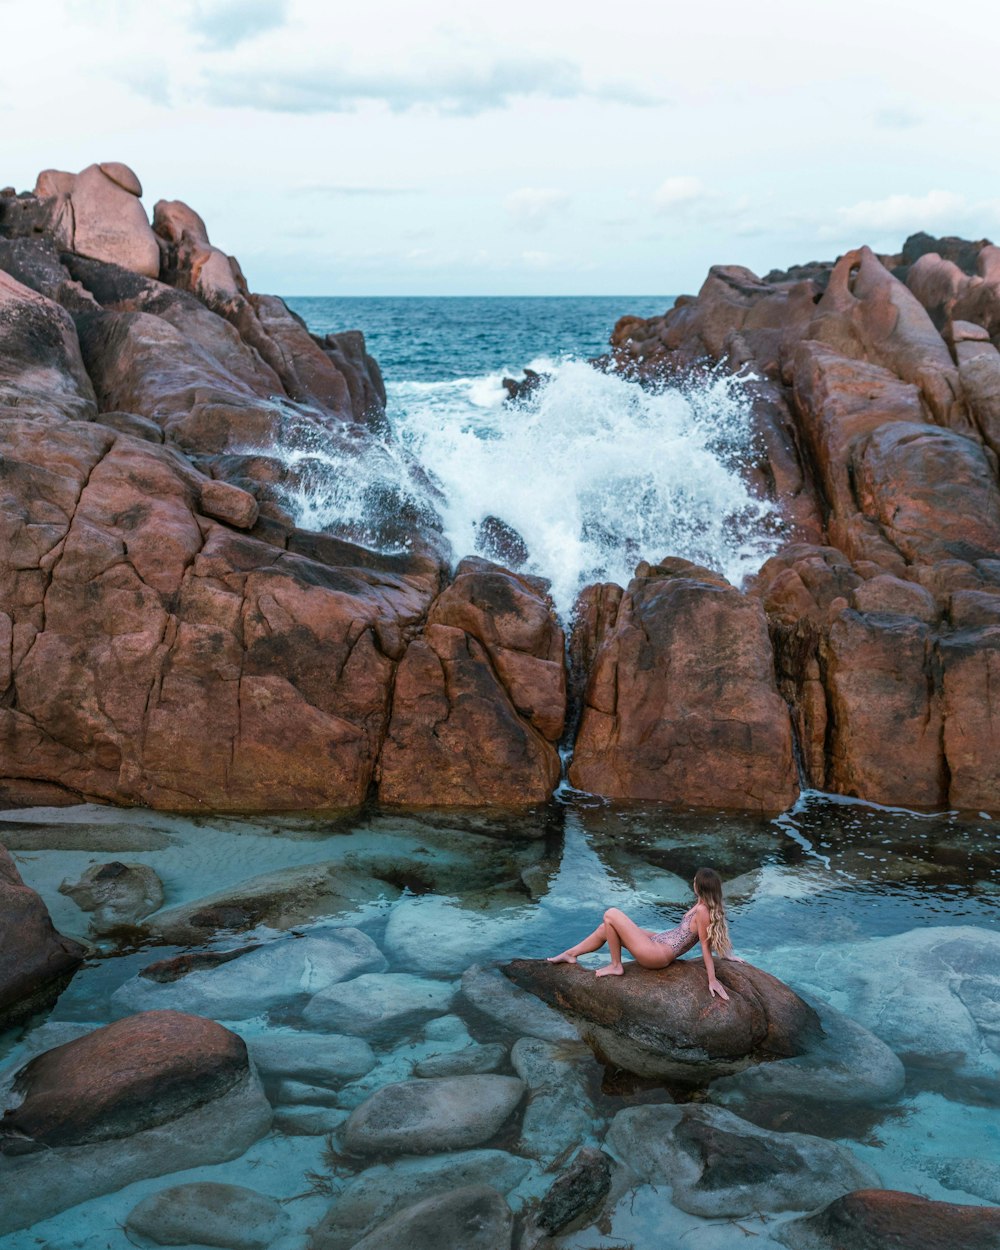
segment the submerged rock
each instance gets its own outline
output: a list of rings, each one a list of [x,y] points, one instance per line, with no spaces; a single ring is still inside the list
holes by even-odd
[[[0,845],[0,1016],[0,1032],[52,1003],[82,961],[85,953],[82,946],[58,933],[52,925],[47,909],[37,893],[24,884],[9,852]]]
[[[533,1038],[521,1038],[511,1052],[512,1067],[528,1088],[528,1101],[524,1112],[518,1148],[519,1152],[549,1165],[558,1158],[565,1157],[595,1132],[598,1122],[597,1113],[588,1095],[579,1064],[565,1055],[558,1045]]]
[[[456,992],[454,985],[401,973],[373,973],[356,977],[352,980],[330,986],[314,995],[303,1010],[303,1019],[308,1028],[327,1029],[364,1037],[374,1037],[386,1034],[447,1011]]]
[[[778,1239],[791,1250],[840,1250],[847,1245],[853,1250],[951,1250],[960,1246],[964,1250],[997,1250],[1000,1245],[1000,1208],[960,1205],[932,1201],[910,1193],[866,1188],[836,1199],[820,1213],[787,1223],[776,1232]]]
[[[556,1011],[514,984],[497,969],[474,965],[466,970],[461,979],[461,996],[474,1008],[514,1033],[553,1042],[571,1042],[579,1040],[580,1032]]]
[[[411,1250],[440,1250],[441,1246],[460,1247],[464,1250],[510,1250],[513,1227],[512,1212],[493,1187],[483,1185],[468,1187],[428,1198],[400,1212],[357,1242],[353,1250],[397,1250],[401,1245]]]
[[[550,1187],[526,1222],[525,1248],[535,1245],[542,1238],[568,1231],[595,1217],[611,1189],[612,1161],[603,1151],[585,1146]]]
[[[484,1150],[440,1154],[426,1159],[406,1158],[367,1169],[348,1182],[338,1195],[327,1214],[313,1230],[310,1250],[350,1250],[366,1233],[417,1201],[470,1186],[489,1185],[501,1194],[508,1194],[525,1179],[531,1169],[528,1161],[502,1151]]]
[[[284,939],[255,946],[209,968],[195,969],[164,984],[162,967],[154,978],[141,972],[118,988],[111,997],[112,1005],[117,1014],[150,1009],[182,1009],[225,1020],[242,1020],[301,1002],[330,986],[363,973],[382,972],[388,965],[380,950],[368,936],[354,928],[345,927],[321,931],[307,937]]]
[[[286,929],[366,904],[397,897],[398,889],[365,873],[347,868],[337,861],[287,868],[249,878],[222,891],[161,912],[147,923],[146,928],[154,935],[177,944],[200,943],[220,930],[247,930],[259,925],[277,929]]]
[[[163,886],[155,870],[145,864],[112,861],[89,867],[77,882],[64,881],[59,888],[60,893],[67,895],[84,911],[92,913],[91,927],[96,934],[108,933],[124,926],[131,926],[159,908],[163,901]]]
[[[174,1186],[151,1195],[132,1209],[124,1223],[128,1233],[149,1239],[160,1246],[196,1244],[231,1250],[267,1250],[283,1233],[289,1221],[288,1215],[275,1199],[241,1186],[211,1182],[197,1182]]]
[[[78,1203],[148,1177],[236,1158],[270,1128],[272,1113],[241,1039],[213,1021],[174,1012],[146,1012],[104,1027],[36,1057],[16,1075],[12,1098],[0,1122],[0,1177],[6,1197],[0,1213],[0,1234],[26,1227]]]
[[[403,1082],[383,1087],[353,1111],[343,1133],[343,1144],[348,1151],[359,1154],[399,1153],[420,1154],[466,1149],[484,1144],[498,1131],[520,1102],[525,1092],[524,1082],[513,1077],[488,1074]]]
[[[747,964],[720,959],[716,965],[718,978],[730,994],[727,1002],[709,995],[705,971],[700,962],[680,960],[659,971],[629,964],[623,976],[598,978],[581,966],[517,959],[502,969],[511,980],[559,1009],[576,1027],[601,1059],[638,1075],[666,1077],[693,1083],[742,1070],[754,1064],[804,1053],[822,1035],[817,1013],[778,979]]]
[[[245,1037],[248,1053],[264,1079],[290,1078],[329,1086],[363,1076],[375,1066],[375,1056],[369,1044],[361,1038],[328,1034],[323,1035],[283,1030]]]
[[[507,1058],[507,1047],[499,1043],[484,1044],[474,1043],[462,1049],[452,1052],[433,1055],[417,1063],[413,1070],[414,1076],[424,1078],[464,1075],[494,1072]]]
[[[672,1203],[686,1212],[708,1218],[749,1215],[754,1213],[812,1209],[856,1188],[878,1183],[879,1178],[844,1146],[808,1135],[765,1131],[718,1107],[691,1105],[629,1107],[615,1115],[606,1142],[645,1183],[670,1185]]]

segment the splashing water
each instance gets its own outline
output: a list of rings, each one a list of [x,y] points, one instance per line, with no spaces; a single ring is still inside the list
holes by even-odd
[[[438,382],[399,382],[389,387],[389,417],[395,441],[351,461],[316,450],[290,454],[310,462],[301,487],[289,501],[302,527],[360,532],[376,538],[384,528],[376,513],[391,501],[423,516],[436,515],[457,559],[469,553],[490,554],[484,524],[491,517],[520,536],[528,553],[524,570],[550,579],[556,608],[567,618],[579,589],[593,581],[629,582],[638,560],[680,556],[717,570],[737,585],[775,549],[772,505],[751,495],[739,471],[753,454],[749,400],[743,380],[720,372],[696,384],[651,393],[613,373],[605,374],[580,361],[539,360],[530,366],[552,377],[518,406],[504,406],[500,374]]]

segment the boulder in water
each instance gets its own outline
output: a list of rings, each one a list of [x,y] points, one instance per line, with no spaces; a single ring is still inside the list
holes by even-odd
[[[856,1159],[847,1147],[810,1135],[765,1131],[718,1107],[691,1105],[630,1107],[616,1114],[606,1142],[645,1183],[670,1185],[672,1203],[686,1212],[708,1218],[749,1215],[754,1213],[812,1209],[861,1186],[879,1183],[875,1173]]]
[[[0,1212],[0,1234],[27,1227],[75,1204],[152,1176],[236,1158],[270,1128],[272,1113],[241,1039],[212,1020],[174,1012],[145,1012],[96,1030],[34,1058],[16,1075],[7,1109],[0,1121],[0,1180],[6,1198]]]
[[[865,1189],[839,1197],[818,1213],[785,1224],[775,1233],[779,1241],[791,1250],[890,1250],[956,1250],[998,1250],[1000,1246],[1000,1209],[988,1206],[961,1205],[932,1201],[914,1194],[889,1190]]]
[[[432,1196],[398,1213],[385,1223],[374,1229],[355,1245],[354,1250],[396,1250],[403,1245],[412,1250],[439,1250],[443,1246],[474,1250],[510,1250],[513,1227],[512,1213],[503,1198],[491,1186],[479,1185],[454,1190],[445,1194]]]
[[[85,948],[55,931],[43,902],[37,893],[24,884],[8,851],[0,845],[0,993],[0,1032],[51,1004],[84,958]]]
[[[196,1244],[231,1250],[268,1250],[281,1235],[290,1218],[275,1199],[242,1186],[213,1182],[194,1182],[161,1190],[142,1201],[132,1209],[125,1221],[127,1231],[160,1245],[179,1245]]]
[[[725,960],[716,961],[717,977],[730,994],[728,1002],[710,995],[704,968],[700,962],[680,960],[659,971],[629,963],[623,976],[599,978],[579,964],[551,964],[543,960],[514,960],[502,969],[513,982],[554,1006],[573,1023],[601,1059],[636,1075],[667,1078],[693,1084],[742,1070],[754,1064],[804,1053],[822,1035],[817,1013],[782,982],[751,965]]]
[[[476,1147],[484,1144],[498,1131],[519,1104],[525,1091],[523,1082],[513,1077],[488,1074],[402,1082],[389,1085],[378,1090],[352,1112],[343,1133],[344,1145],[349,1152],[368,1155],[386,1153],[425,1154]]]
[[[91,928],[97,934],[108,933],[124,926],[131,926],[159,908],[163,901],[163,886],[154,868],[142,863],[126,863],[114,860],[90,866],[77,882],[64,881],[59,888],[60,893],[67,895],[84,911],[92,913]]]

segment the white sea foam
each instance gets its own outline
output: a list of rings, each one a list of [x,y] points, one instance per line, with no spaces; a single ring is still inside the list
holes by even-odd
[[[538,360],[531,367],[552,377],[519,407],[503,405],[502,373],[438,382],[400,382],[390,386],[389,417],[395,441],[350,460],[318,450],[285,453],[304,474],[301,487],[288,499],[300,526],[316,529],[346,529],[376,537],[382,525],[375,512],[391,501],[438,517],[456,558],[481,551],[481,525],[488,516],[497,518],[522,536],[529,554],[528,571],[550,579],[557,608],[567,616],[581,586],[600,579],[626,584],[639,560],[680,556],[708,565],[738,584],[774,550],[775,540],[766,522],[774,508],[750,493],[739,469],[752,453],[749,399],[743,381],[721,372],[693,386],[653,393],[617,375],[599,372],[583,362]]]

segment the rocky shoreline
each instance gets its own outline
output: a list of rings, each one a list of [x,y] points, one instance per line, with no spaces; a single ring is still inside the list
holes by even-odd
[[[1000,352],[1000,251],[989,244],[914,236],[897,258],[867,250],[762,279],[739,267],[715,267],[697,297],[682,297],[663,318],[619,321],[606,364],[653,387],[711,368],[751,370],[757,458],[747,475],[783,516],[784,544],[745,590],[669,554],[639,566],[630,586],[595,585],[582,592],[568,640],[540,581],[446,548],[434,521],[401,496],[381,500],[381,554],[352,535],[299,530],[289,503],[298,482],[295,461],[277,449],[325,445],[356,461],[385,454],[384,384],[357,331],[317,338],[277,297],[255,295],[191,208],[161,201],[148,222],[133,171],[109,162],[73,175],[46,170],[31,193],[0,191],[0,797],[6,807],[96,801],[180,811],[334,810],[374,799],[403,807],[522,806],[546,802],[559,782],[561,746],[573,786],[611,798],[775,813],[790,806],[802,785],[888,804],[980,810],[1000,803],[1000,711],[995,707],[1000,646]]]

